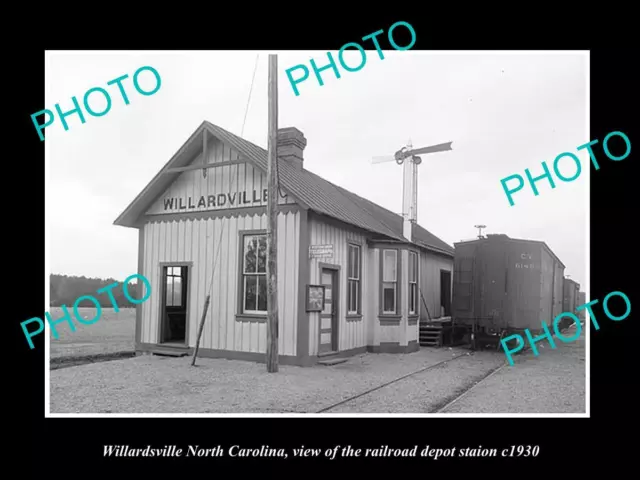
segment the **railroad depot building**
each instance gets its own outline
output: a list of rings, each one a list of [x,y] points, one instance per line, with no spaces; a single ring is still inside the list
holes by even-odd
[[[279,180],[277,232],[279,343],[279,363],[309,366],[326,357],[351,355],[365,352],[404,353],[418,351],[419,320],[444,318],[450,315],[454,249],[414,222],[407,237],[402,217],[325,180],[304,168],[303,153],[307,140],[296,127],[278,130],[278,176]],[[267,167],[268,151],[205,121],[126,209],[113,223],[139,230],[138,272],[148,278],[153,288],[149,300],[137,306],[135,343],[137,352],[193,353],[207,293],[212,293],[197,355],[265,362],[267,341],[266,292]]]

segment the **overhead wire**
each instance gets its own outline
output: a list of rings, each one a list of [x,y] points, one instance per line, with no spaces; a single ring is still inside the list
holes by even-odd
[[[258,64],[259,54],[256,57],[252,79],[247,102],[245,109],[245,113],[242,125],[240,137],[242,138],[249,108],[250,101],[254,82]]]
[[[220,251],[220,247],[222,243],[222,237],[224,232],[225,222],[224,224],[225,217],[222,217],[221,224],[221,228],[220,235],[214,260],[210,282],[210,286],[208,292],[210,296],[213,288],[213,282]],[[245,109],[245,113],[240,136],[242,137],[249,107],[258,64],[259,54],[256,57],[253,74],[249,91],[247,103]],[[235,178],[230,178],[230,187],[229,192],[233,190],[232,184]],[[236,165],[236,173],[235,177],[237,178],[238,165]]]

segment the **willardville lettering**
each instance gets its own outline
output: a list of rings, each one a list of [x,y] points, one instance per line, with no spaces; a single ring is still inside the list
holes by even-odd
[[[177,448],[175,445],[165,446],[162,448],[152,448],[150,445],[145,448],[131,448],[127,445],[104,445],[104,456],[127,457],[141,456],[146,457],[155,457],[166,456],[164,457],[182,456],[182,449]]]
[[[164,198],[164,210],[184,210],[200,208],[225,207],[231,208],[236,207],[242,207],[248,205],[254,205],[257,203],[263,203],[267,201],[268,189],[263,189],[262,194],[257,190],[253,190],[252,192],[242,191],[231,193],[210,195],[197,197],[187,197],[186,199],[181,197]]]

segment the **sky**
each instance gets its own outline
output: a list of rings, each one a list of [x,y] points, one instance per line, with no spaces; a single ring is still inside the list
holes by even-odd
[[[503,233],[512,237],[544,241],[566,265],[565,273],[584,286],[587,279],[588,185],[591,167],[587,153],[576,148],[588,142],[588,54],[581,52],[428,52],[386,51],[382,60],[375,51],[367,51],[367,64],[357,72],[342,71],[338,80],[330,69],[321,73],[325,84],[321,87],[313,75],[297,85],[301,95],[295,95],[284,70],[314,59],[319,67],[326,64],[327,51],[278,52],[278,127],[296,126],[308,139],[304,154],[305,168],[398,214],[402,209],[402,167],[394,163],[371,164],[372,156],[391,155],[411,140],[414,148],[453,141],[452,151],[423,155],[418,171],[418,223],[449,244],[477,236],[476,223],[488,226],[483,233]],[[103,117],[93,117],[84,112],[86,124],[75,114],[66,117],[70,130],[65,131],[58,116],[46,131],[48,257],[51,273],[122,279],[137,272],[138,230],[112,224],[205,119],[266,149],[267,132],[268,51],[125,52],[46,52],[45,108],[54,111],[57,103],[63,112],[73,108],[71,97],[75,96],[81,105],[86,90],[102,86],[111,94],[112,108]],[[528,185],[514,195],[515,206],[510,206],[499,180],[529,168],[533,176],[541,175],[543,160],[552,170],[555,157],[564,152],[572,152],[581,160],[582,173],[575,181],[566,183],[554,178],[557,187],[553,190],[546,179],[537,183],[540,195],[536,197]],[[145,97],[134,90],[131,77],[142,66],[153,66],[161,76],[160,90]],[[127,73],[130,77],[123,82],[130,104],[125,106],[117,87],[106,83]],[[149,71],[140,74],[140,87],[150,91],[156,83]],[[558,167],[565,176],[572,176],[576,167],[566,157]],[[93,93],[89,104],[96,112],[105,109],[106,101]],[[356,51],[344,56],[346,64],[356,66],[360,57]]]

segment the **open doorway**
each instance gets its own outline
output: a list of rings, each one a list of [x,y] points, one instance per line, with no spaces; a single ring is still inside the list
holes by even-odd
[[[440,270],[440,279],[441,301],[441,310],[445,317],[451,316],[451,272],[447,270]]]
[[[187,316],[189,266],[185,265],[165,265],[162,269],[163,287],[164,291],[162,301],[160,339],[160,343],[165,344],[171,344],[183,346],[187,344]]]

